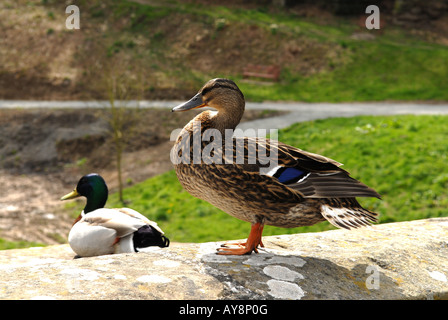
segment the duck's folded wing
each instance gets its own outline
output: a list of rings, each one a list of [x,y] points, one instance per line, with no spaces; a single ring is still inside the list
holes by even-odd
[[[257,145],[257,151],[265,149],[265,154],[278,162],[273,167],[271,162],[270,167],[265,174],[271,177],[280,183],[300,193],[303,197],[318,198],[336,198],[359,197],[375,197],[380,198],[380,196],[376,191],[357,180],[349,176],[349,173],[340,167],[342,164],[332,159],[296,148],[279,142],[261,138],[255,138]],[[261,173],[262,164],[259,160],[256,165],[251,167],[250,172],[257,168]]]
[[[347,172],[341,168],[342,164],[330,158],[321,155],[296,148],[280,142],[273,142],[269,139],[269,143],[274,146],[278,146],[278,155],[279,163],[288,166],[298,166],[303,169],[310,172]],[[260,143],[263,143],[261,139]]]
[[[133,209],[125,207],[121,208],[117,208],[113,209],[116,210],[124,214],[134,218],[139,219],[143,221],[148,224],[151,222],[149,219],[137,211]]]
[[[140,213],[133,209],[127,208],[118,208],[120,209],[115,209],[131,217],[144,221],[146,225],[147,224],[151,226],[161,233],[163,235],[164,233],[157,224],[157,223],[151,220],[144,216]]]
[[[338,172],[336,173],[328,173],[324,174],[316,173],[309,173],[302,178],[294,182],[287,184],[287,186],[300,192],[304,197],[317,198],[336,198],[359,197],[375,197],[380,198],[380,195],[376,191],[357,180],[352,178],[345,172]]]
[[[102,208],[89,213],[79,222],[92,226],[100,226],[108,229],[112,229],[116,231],[116,236],[121,238],[130,234],[138,230],[137,229],[147,224],[143,220],[130,216],[119,211],[114,209],[110,209]]]

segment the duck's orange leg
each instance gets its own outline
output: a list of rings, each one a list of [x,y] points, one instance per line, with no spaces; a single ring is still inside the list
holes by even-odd
[[[222,248],[217,248],[218,254],[225,255],[238,255],[251,254],[254,250],[257,254],[258,252],[257,248],[260,244],[263,248],[264,246],[261,239],[264,226],[262,223],[256,223],[252,225],[250,233],[248,238],[246,242],[238,243],[230,243],[222,245]],[[237,248],[231,248],[228,246],[237,246]]]

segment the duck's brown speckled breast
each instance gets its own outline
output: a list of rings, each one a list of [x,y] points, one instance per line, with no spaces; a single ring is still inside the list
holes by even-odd
[[[277,192],[275,184],[271,184],[269,178],[254,174],[242,173],[241,167],[236,165],[222,165],[208,164],[192,165],[180,164],[175,166],[178,178],[184,189],[194,196],[208,202],[232,216],[251,223],[262,222],[266,224],[281,227],[295,227],[309,225],[325,220],[320,212],[320,202],[316,199],[303,199],[291,190],[291,193]]]

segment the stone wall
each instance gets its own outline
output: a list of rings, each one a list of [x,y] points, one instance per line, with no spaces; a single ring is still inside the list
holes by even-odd
[[[324,232],[264,237],[265,250],[246,256],[220,256],[215,254],[216,247],[221,243],[174,243],[168,248],[154,248],[140,253],[73,259],[74,255],[68,245],[0,251],[0,299],[178,299],[182,300],[221,299],[448,299],[448,218],[435,218],[426,220],[385,224],[354,231],[338,230]]]

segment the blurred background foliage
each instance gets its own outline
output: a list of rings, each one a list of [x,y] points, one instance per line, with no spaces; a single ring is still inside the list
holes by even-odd
[[[448,0],[385,0],[381,1],[361,0],[295,0],[229,0],[223,5],[221,1],[174,1],[134,1],[126,0],[104,1],[73,1],[81,10],[81,30],[69,30],[65,28],[65,2],[53,0],[20,1],[4,0],[0,5],[0,27],[3,37],[0,48],[0,98],[13,99],[19,96],[23,99],[107,99],[107,94],[102,81],[98,81],[103,75],[105,65],[120,65],[134,95],[146,99],[186,99],[205,81],[216,76],[242,80],[244,68],[249,64],[276,65],[281,69],[280,80],[274,83],[240,81],[247,98],[254,101],[271,100],[322,101],[423,100],[446,100],[448,80]],[[366,5],[376,4],[380,8],[381,30],[366,30]]]

